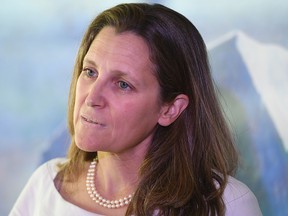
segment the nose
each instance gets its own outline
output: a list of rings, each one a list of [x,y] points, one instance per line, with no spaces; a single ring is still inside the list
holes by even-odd
[[[92,83],[91,83],[88,89],[88,93],[86,98],[85,101],[86,105],[92,107],[100,107],[98,108],[104,107],[105,103],[105,100],[103,92],[104,92],[105,82],[99,77]]]

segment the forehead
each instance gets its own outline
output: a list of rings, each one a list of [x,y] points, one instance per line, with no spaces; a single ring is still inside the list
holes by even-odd
[[[152,66],[150,59],[150,51],[148,46],[145,40],[141,37],[132,32],[117,33],[113,27],[104,27],[98,34],[93,41],[84,59],[92,60],[96,58],[101,58],[101,60],[108,59],[114,62],[122,62],[132,66],[135,65],[143,65],[143,64]]]

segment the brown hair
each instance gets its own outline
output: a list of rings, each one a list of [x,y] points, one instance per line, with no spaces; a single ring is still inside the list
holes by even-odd
[[[74,109],[76,83],[82,68],[82,62],[92,42],[104,26],[113,26],[117,32],[132,32],[144,39],[150,49],[150,59],[156,66],[155,72],[161,88],[161,101],[169,104],[178,94],[186,94],[189,98],[189,105],[175,122],[169,126],[165,127],[158,125],[154,138],[139,171],[140,183],[127,210],[126,215],[152,215],[156,209],[160,215],[224,215],[225,207],[222,197],[226,184],[228,175],[233,173],[237,165],[237,154],[228,128],[218,102],[210,72],[206,49],[203,39],[193,24],[186,18],[180,14],[168,8],[158,4],[151,5],[145,4],[122,4],[103,12],[93,20],[84,36],[78,53],[71,85],[69,100],[68,122],[72,141],[68,154],[69,162],[63,167],[64,179],[72,179],[81,172],[85,162],[93,159],[97,153],[90,153],[82,151],[76,146],[74,138],[73,113]]]

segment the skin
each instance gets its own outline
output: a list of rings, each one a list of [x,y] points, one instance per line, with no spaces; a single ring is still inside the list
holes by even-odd
[[[157,124],[164,126],[171,124],[187,106],[188,100],[185,95],[179,95],[172,104],[162,104],[160,100],[160,87],[153,70],[153,64],[149,58],[149,48],[142,38],[130,32],[118,33],[111,27],[104,27],[96,37],[92,43],[84,59],[82,72],[77,81],[74,115],[75,141],[79,148],[88,152],[97,152],[99,161],[97,166],[95,186],[100,194],[104,197],[111,200],[121,198],[134,192],[138,182],[138,171],[153,137]],[[66,200],[86,210],[100,214],[109,215],[124,215],[126,207],[118,209],[107,209],[95,204],[86,193],[86,173],[89,165],[87,162],[85,170],[77,182],[64,185],[61,193]]]
[[[110,27],[105,27],[97,36],[91,45],[83,61],[83,69],[77,83],[74,117],[75,133],[75,140],[78,147],[85,151],[98,151],[99,162],[97,168],[97,176],[96,187],[99,192],[109,199],[118,199],[128,194],[133,192],[137,184],[137,171],[149,145],[153,136],[155,128],[161,115],[161,108],[159,98],[159,85],[156,78],[153,73],[153,65],[149,59],[149,50],[143,39],[131,33],[116,34],[114,29]],[[124,214],[126,208],[115,210],[107,210],[93,203],[96,209],[88,207],[89,210],[104,214]],[[110,172],[111,168],[114,172]]]
[[[119,155],[128,154],[130,158],[136,148],[144,148],[150,144],[155,128],[161,114],[161,108],[159,100],[159,85],[152,71],[153,66],[149,59],[149,50],[143,39],[131,33],[115,34],[114,28],[106,27],[100,32],[91,45],[83,61],[83,70],[77,82],[75,108],[74,114],[75,136],[75,140],[79,148],[85,151],[100,151],[111,152]]]

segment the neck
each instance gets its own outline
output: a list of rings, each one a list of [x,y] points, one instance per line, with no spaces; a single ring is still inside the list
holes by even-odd
[[[105,152],[98,152],[98,162],[97,166],[95,179],[96,187],[100,193],[112,199],[116,199],[119,197],[125,196],[134,192],[138,184],[138,175],[139,169],[143,160],[141,157],[132,157],[134,156],[127,157],[109,153]]]

